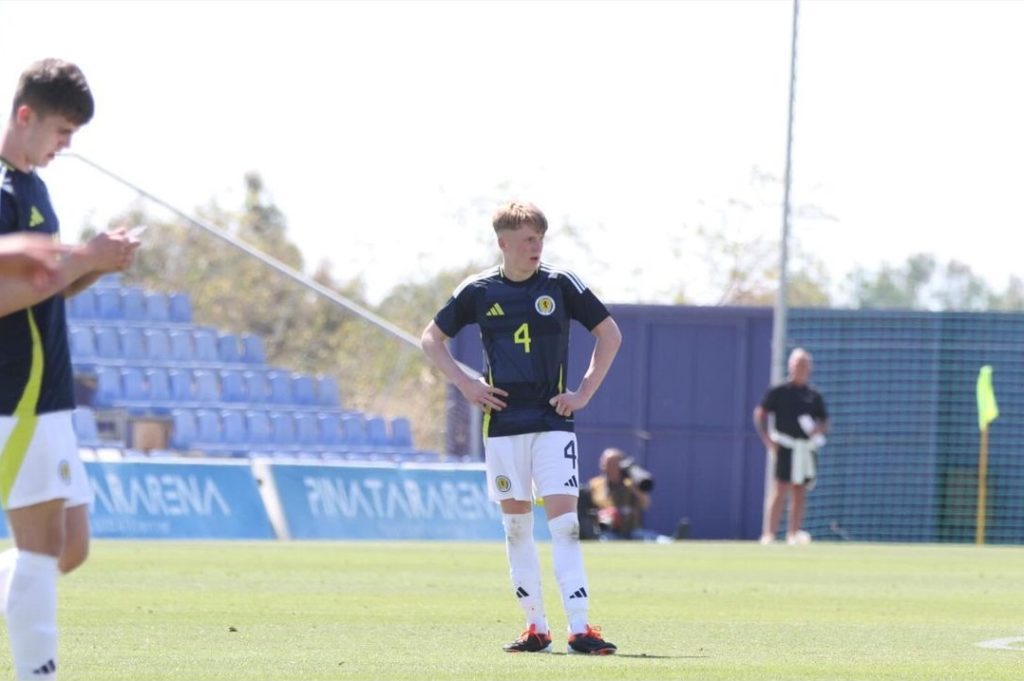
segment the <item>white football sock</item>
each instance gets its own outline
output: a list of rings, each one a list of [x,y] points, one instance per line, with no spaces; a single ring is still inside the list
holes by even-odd
[[[513,588],[519,604],[525,615],[527,626],[535,625],[537,633],[547,633],[548,627],[542,598],[540,564],[537,549],[533,534],[534,528],[533,513],[524,514],[503,514],[502,519],[506,537],[506,547]]]
[[[48,555],[19,550],[10,576],[5,612],[16,679],[20,681],[51,681],[56,679],[57,639],[56,617],[57,613],[57,593],[58,559]]]
[[[586,632],[589,603],[588,589],[579,535],[579,521],[576,513],[566,513],[548,521],[552,542],[552,556],[555,574],[558,581],[569,626],[570,632],[574,634]]]
[[[17,547],[12,547],[0,553],[0,613],[6,609],[7,593],[10,575],[12,571],[18,552]]]

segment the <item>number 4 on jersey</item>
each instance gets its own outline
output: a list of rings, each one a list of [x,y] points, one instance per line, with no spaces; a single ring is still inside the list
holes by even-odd
[[[528,324],[525,322],[519,326],[514,333],[514,342],[517,344],[522,344],[524,347],[524,352],[528,354],[530,353],[530,347],[531,341]]]

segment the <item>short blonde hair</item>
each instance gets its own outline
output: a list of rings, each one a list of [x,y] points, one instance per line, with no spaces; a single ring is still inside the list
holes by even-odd
[[[492,220],[493,227],[496,233],[511,230],[515,230],[525,225],[532,225],[544,235],[548,228],[547,219],[541,210],[531,203],[513,201],[505,204],[496,211]]]

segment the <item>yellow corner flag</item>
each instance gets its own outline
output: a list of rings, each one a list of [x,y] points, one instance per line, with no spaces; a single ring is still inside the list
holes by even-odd
[[[980,370],[977,381],[977,396],[979,427],[980,431],[985,431],[990,423],[998,417],[999,413],[992,382],[992,365],[983,365]]]

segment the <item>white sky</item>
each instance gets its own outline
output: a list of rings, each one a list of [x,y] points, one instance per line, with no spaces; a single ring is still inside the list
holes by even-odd
[[[81,64],[97,97],[97,116],[75,139],[74,150],[188,211],[215,198],[225,209],[240,206],[244,172],[259,171],[311,267],[327,258],[339,277],[362,273],[375,300],[396,283],[490,256],[488,217],[497,199],[517,197],[537,202],[552,222],[547,259],[573,268],[609,302],[665,302],[679,286],[698,302],[713,303],[705,257],[692,229],[700,223],[746,237],[780,233],[782,185],[756,181],[759,175],[783,177],[792,3],[787,0],[704,2],[197,2],[60,2],[0,0],[0,105],[7,107],[19,72],[38,57],[59,56]],[[852,267],[898,264],[915,251],[963,260],[1000,290],[1021,259],[1017,234],[1024,218],[1024,90],[1019,83],[1024,54],[1024,1],[805,1],[801,3],[792,203],[816,206],[832,220],[801,211],[793,222],[793,236],[825,261],[836,286]],[[63,157],[43,172],[69,237],[89,218],[101,223],[130,205],[134,195],[75,160]],[[588,240],[589,256],[563,236],[567,220]]]

